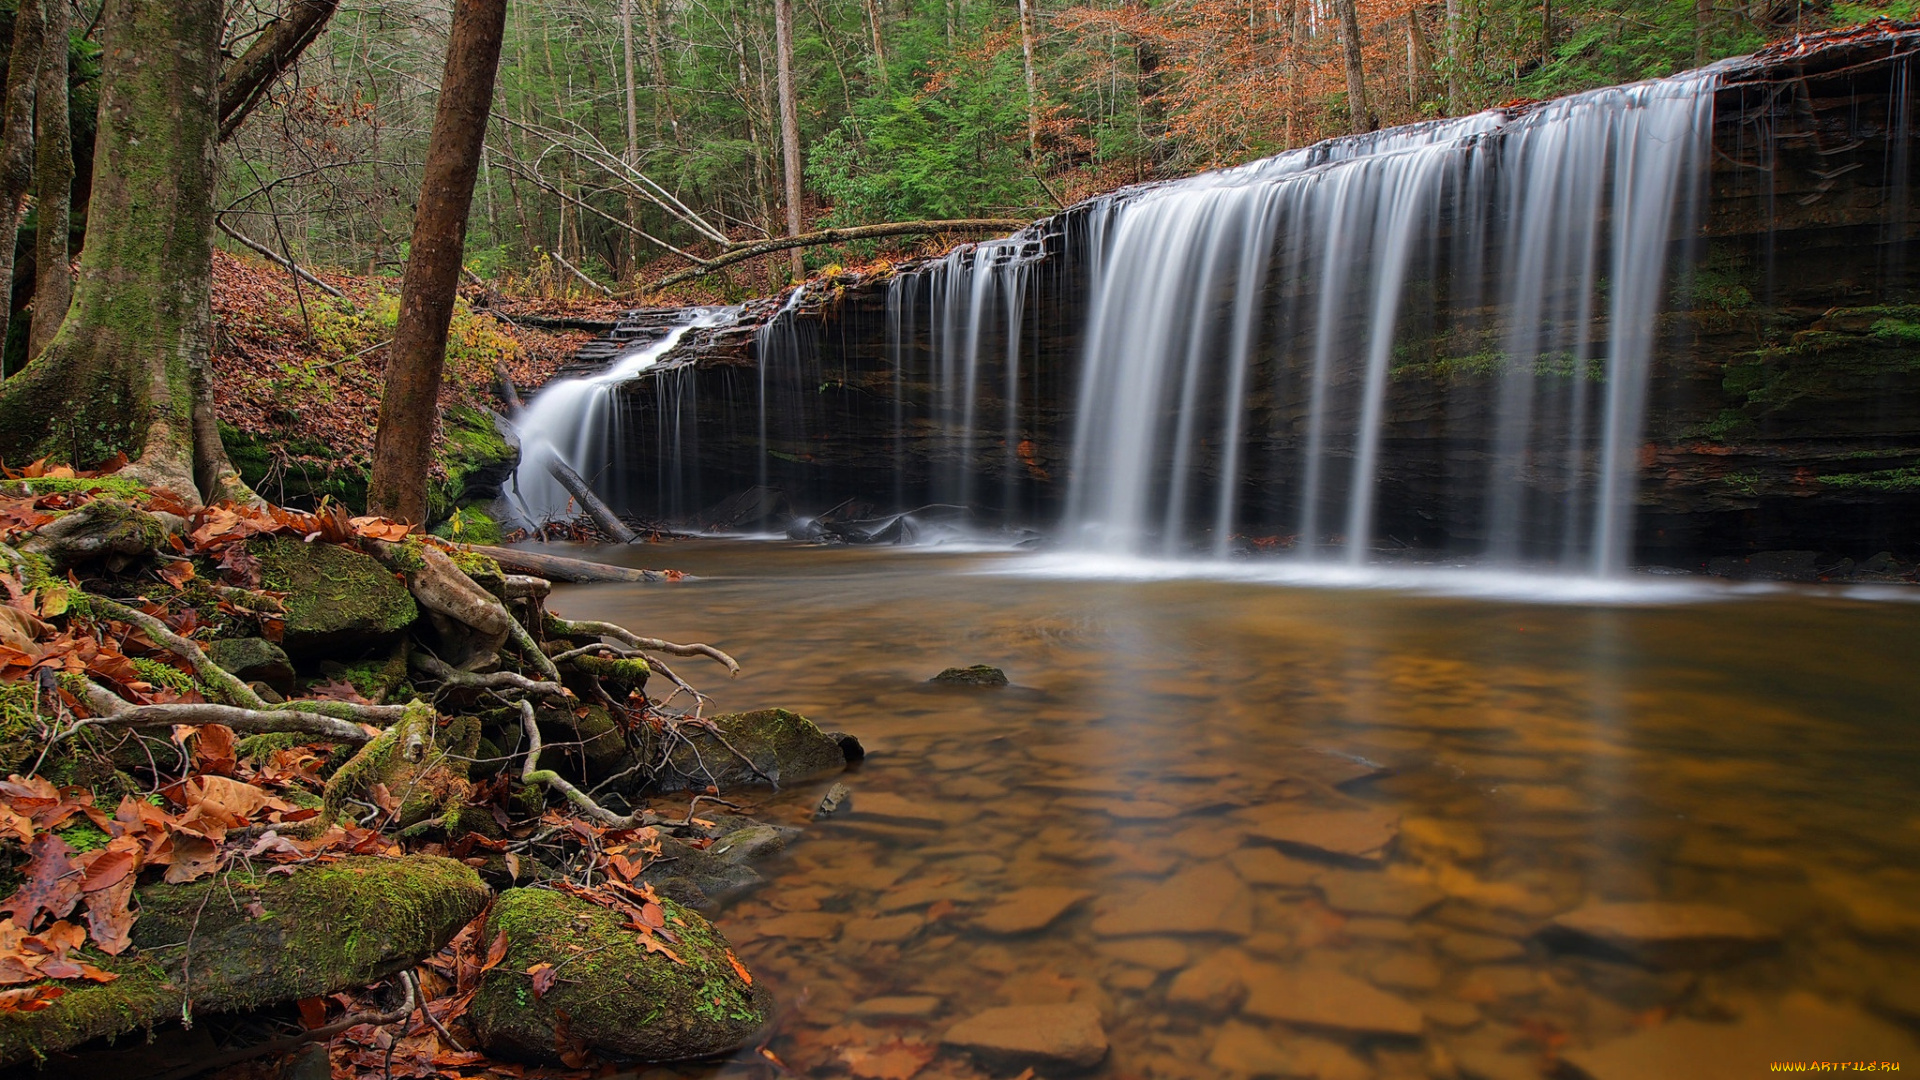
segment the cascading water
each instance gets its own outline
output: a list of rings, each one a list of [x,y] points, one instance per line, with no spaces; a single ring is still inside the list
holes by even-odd
[[[1543,558],[1602,574],[1625,565],[1646,380],[1677,222],[1686,218],[1711,130],[1714,75],[1709,71],[1562,99],[1512,117],[1500,111],[1320,145],[1233,170],[1111,198],[1094,229],[1093,281],[1066,512],[1067,536],[1087,548],[1132,554],[1185,550],[1197,531],[1210,528],[1212,550],[1225,553],[1239,507],[1246,391],[1256,350],[1305,352],[1305,433],[1271,432],[1296,480],[1291,521],[1301,553],[1364,563],[1374,548],[1390,383],[1417,351],[1421,330],[1442,341],[1443,361],[1495,367],[1501,385],[1485,421],[1492,445],[1452,465],[1482,472],[1484,553],[1506,562]],[[1455,320],[1410,326],[1403,309],[1446,282]]]
[[[536,401],[521,496],[543,514],[566,504],[539,461],[541,434],[617,504],[719,527],[778,528],[784,514],[877,514],[931,504],[964,504],[977,524],[1049,525],[1069,550],[1160,558],[1289,549],[1303,563],[1363,565],[1389,549],[1589,575],[1616,573],[1631,560],[1647,404],[1669,300],[1693,294],[1721,68],[1330,142],[1241,167],[1099,197],[1005,239],[973,244],[873,283],[839,278],[798,290],[759,328],[752,349],[655,365],[678,335],[631,356],[601,377],[558,383]],[[616,432],[610,392],[655,364],[622,392],[635,428]],[[644,484],[604,475],[611,463],[646,461],[654,473]]]
[[[738,317],[738,308],[697,308],[683,313],[683,320],[656,339],[619,355],[606,370],[588,377],[557,380],[542,388],[515,421],[522,439],[521,456],[508,497],[517,519],[528,526],[577,514],[570,495],[550,473],[549,465],[556,459],[566,463],[602,490],[619,490],[624,484],[625,455],[621,452],[623,415],[619,387],[655,366],[691,329],[724,325]],[[661,476],[671,485],[682,473],[680,457],[684,445],[676,433],[670,444],[660,447]],[[656,392],[667,400],[683,392],[677,381],[655,380]],[[678,400],[668,400],[660,412],[677,418],[685,413]]]

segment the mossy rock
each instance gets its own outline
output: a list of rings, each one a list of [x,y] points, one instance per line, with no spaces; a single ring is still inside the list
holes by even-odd
[[[538,1063],[557,1063],[555,1023],[564,1012],[569,1035],[598,1053],[644,1062],[674,1061],[725,1054],[748,1044],[770,1017],[772,1000],[762,984],[749,985],[736,971],[724,936],[700,915],[667,898],[662,900],[672,950],[681,962],[644,948],[622,914],[552,890],[521,888],[500,893],[483,934],[488,941],[504,930],[509,945],[505,961],[485,974],[468,1013],[469,1021],[488,1054]],[[541,997],[535,997],[527,970],[544,961],[559,968],[559,980]]]
[[[370,801],[376,783],[401,799],[396,824],[404,830],[431,821],[442,821],[451,837],[469,819],[461,813],[471,789],[466,763],[477,755],[482,720],[468,715],[441,719],[430,704],[416,700],[408,705],[404,716],[359,750],[330,778],[325,791],[326,821],[335,819],[351,800]]]
[[[669,762],[677,775],[660,777],[660,790],[698,789],[712,784],[725,791],[752,786],[783,786],[841,773],[852,759],[848,737],[826,733],[806,717],[788,710],[775,708],[719,716],[711,719],[721,738],[690,726],[681,730],[687,741],[675,747]]]
[[[957,667],[947,668],[928,681],[937,684],[982,687],[1004,687],[1009,685],[1009,680],[1001,669],[987,665],[975,665],[968,667]]]
[[[419,609],[404,583],[374,559],[339,544],[305,543],[285,536],[255,538],[248,543],[248,551],[262,562],[262,580],[268,589],[287,593],[283,645],[290,654],[302,655],[344,652],[362,654],[388,646],[419,617]]]
[[[69,569],[98,559],[127,560],[156,551],[165,543],[167,531],[159,518],[119,500],[106,497],[97,497],[47,524],[19,547],[23,554],[42,556],[48,559],[54,574],[62,574]]]
[[[447,517],[457,505],[468,502],[484,502],[500,495],[502,486],[511,476],[520,459],[520,446],[508,436],[509,428],[497,422],[493,413],[467,406],[454,406],[443,413],[441,429],[443,436],[441,461],[446,475],[446,483],[433,485],[429,492],[430,513],[436,518]]]
[[[450,859],[417,855],[402,860],[359,856],[328,865],[298,868],[290,875],[261,875],[232,871],[188,885],[149,884],[136,892],[140,916],[133,933],[135,949],[117,958],[90,955],[89,960],[121,976],[109,984],[65,982],[67,993],[37,1013],[0,1013],[0,1068],[18,1065],[99,1038],[112,1038],[180,1016],[188,996],[194,1014],[231,1012],[363,986],[408,968],[437,951],[484,909],[490,893],[471,868]],[[262,915],[248,913],[256,902]]]
[[[291,693],[296,672],[286,652],[280,647],[262,638],[221,638],[208,647],[208,656],[214,663],[246,682],[265,682],[283,695]]]

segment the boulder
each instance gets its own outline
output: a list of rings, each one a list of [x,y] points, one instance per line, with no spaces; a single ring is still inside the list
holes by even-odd
[[[180,1016],[189,998],[193,1015],[231,1012],[360,987],[411,967],[436,952],[484,909],[490,893],[471,868],[450,859],[415,855],[407,858],[353,857],[332,864],[297,868],[290,874],[259,875],[240,869],[188,885],[153,884],[138,889],[132,950],[117,958],[88,957],[120,977],[111,983],[63,983],[67,992],[41,1011],[0,1013],[0,1068],[13,1066],[100,1038],[109,1039]],[[179,948],[191,936],[192,950]]]
[[[261,637],[221,639],[213,642],[207,651],[214,663],[248,683],[264,682],[283,695],[292,693],[296,673],[286,651]]]
[[[304,543],[284,536],[256,537],[248,542],[248,552],[260,560],[263,585],[286,594],[283,645],[290,654],[365,653],[388,646],[419,617],[419,609],[405,584],[373,558],[334,543]]]
[[[489,1054],[524,1061],[559,1064],[557,1028],[564,1013],[565,1038],[596,1052],[639,1061],[671,1061],[725,1054],[749,1043],[771,1015],[771,996],[761,984],[749,984],[723,936],[701,916],[670,899],[662,899],[666,932],[674,940],[659,939],[680,961],[661,951],[650,951],[627,925],[628,917],[585,900],[551,890],[524,888],[501,893],[484,928],[487,941],[503,931],[507,937],[507,957],[484,976],[469,1009],[469,1022]],[[561,976],[543,995],[535,993],[529,970],[542,962],[561,967]]]
[[[1009,680],[1001,669],[987,665],[975,665],[967,667],[953,667],[945,669],[928,681],[936,684],[981,687],[1004,687],[1009,685]]]
[[[782,850],[799,830],[753,822],[724,833],[703,849],[676,837],[661,837],[662,856],[651,861],[642,876],[663,894],[689,906],[702,908],[763,883],[763,876],[749,864]]]
[[[945,1044],[966,1052],[985,1064],[1010,1070],[1031,1067],[1038,1069],[1089,1069],[1105,1059],[1109,1044],[1097,1009],[1089,1004],[1022,1005],[990,1009],[951,1027],[942,1039]]]
[[[55,575],[63,575],[69,568],[103,558],[116,570],[134,557],[159,549],[167,536],[166,526],[158,517],[115,499],[97,498],[61,515],[45,525],[21,545],[22,553],[47,557]]]
[[[723,792],[756,785],[784,786],[838,774],[862,753],[853,738],[824,732],[808,718],[788,710],[773,708],[710,718],[717,734],[689,724],[680,728],[687,741],[673,748],[670,773],[658,777],[658,791],[700,790],[712,783]]]

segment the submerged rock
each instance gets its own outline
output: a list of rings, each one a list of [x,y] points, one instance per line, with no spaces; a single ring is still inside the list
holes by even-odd
[[[511,889],[499,895],[484,931],[488,940],[504,931],[508,944],[506,959],[483,977],[468,1014],[479,1041],[490,1054],[531,1062],[558,1063],[561,1036],[590,1050],[640,1061],[671,1061],[725,1054],[747,1044],[770,1017],[771,997],[763,987],[750,984],[721,933],[699,915],[669,899],[662,900],[666,933],[658,941],[674,954],[649,950],[620,913],[568,895],[545,889]],[[561,969],[561,977],[539,995],[528,971],[544,962]]]
[[[1777,940],[1778,932],[1763,926],[1739,910],[1706,904],[1651,902],[1610,903],[1594,901],[1554,918],[1548,935],[1574,944],[1597,944],[1657,966],[1684,966],[1697,963],[1712,963],[1744,953]]]
[[[966,1052],[990,1066],[1014,1069],[1029,1066],[1042,1069],[1087,1069],[1099,1064],[1106,1057],[1108,1042],[1097,1008],[1084,1004],[1020,1005],[990,1009],[952,1027],[942,1039],[945,1044]]]
[[[1667,1075],[1682,1071],[1689,1077],[1734,1080],[1764,1074],[1772,1062],[1902,1062],[1920,1057],[1920,1043],[1908,1032],[1866,1014],[1798,992],[1777,1003],[1750,1009],[1733,1023],[1678,1020],[1612,1040],[1591,1049],[1571,1049],[1562,1056],[1579,1074],[1594,1080],[1624,1080]]]
[[[987,665],[974,665],[967,667],[949,667],[933,677],[928,681],[938,684],[983,687],[1003,687],[1009,685],[1009,680],[1001,669]]]
[[[782,786],[830,776],[842,771],[865,753],[851,736],[826,733],[805,716],[783,709],[774,708],[719,716],[710,720],[717,734],[691,725],[681,728],[688,741],[675,747],[670,758],[672,774],[659,778],[659,791],[701,789],[711,784],[723,791],[758,785]]]
[[[248,552],[261,561],[262,581],[267,588],[286,593],[283,646],[293,654],[364,653],[389,645],[418,618],[419,610],[406,585],[374,559],[334,543],[307,544],[284,536],[258,537],[248,542]]]
[[[416,855],[402,859],[358,857],[258,878],[241,869],[188,885],[151,884],[138,890],[133,952],[93,961],[120,977],[111,983],[64,983],[67,992],[40,1012],[0,1012],[0,1066],[11,1066],[103,1037],[109,1038],[181,1016],[187,1002],[195,1015],[229,1012],[360,987],[411,967],[440,949],[483,909],[490,894],[471,868],[450,859]],[[179,947],[191,937],[191,951]]]

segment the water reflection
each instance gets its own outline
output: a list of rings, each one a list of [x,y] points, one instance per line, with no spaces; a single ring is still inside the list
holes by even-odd
[[[954,1024],[988,1008],[1078,1002],[1097,1010],[1112,1048],[1095,1075],[1131,1079],[1275,1075],[1536,1077],[1576,1066],[1595,1076],[1750,1075],[1775,1059],[1852,1059],[1911,1050],[1920,1007],[1920,668],[1920,608],[1787,590],[1687,603],[1593,606],[1197,580],[1111,581],[1035,576],[1028,556],[824,549],[706,542],[640,552],[707,578],[685,588],[580,587],[555,599],[570,616],[613,619],[660,636],[722,643],[747,666],[738,682],[712,688],[727,708],[782,704],[863,738],[871,755],[850,783],[857,813],[818,823],[720,923],[792,1010],[771,1049],[801,1076],[860,1075],[892,1041],[936,1043]],[[1017,685],[1001,691],[933,689],[923,680],[946,665],[1001,665]],[[763,799],[763,813],[796,821],[819,799],[815,788]],[[940,1051],[919,1077],[987,1076],[960,1054]],[[659,1077],[768,1075],[766,1066],[746,1063],[658,1072]]]

